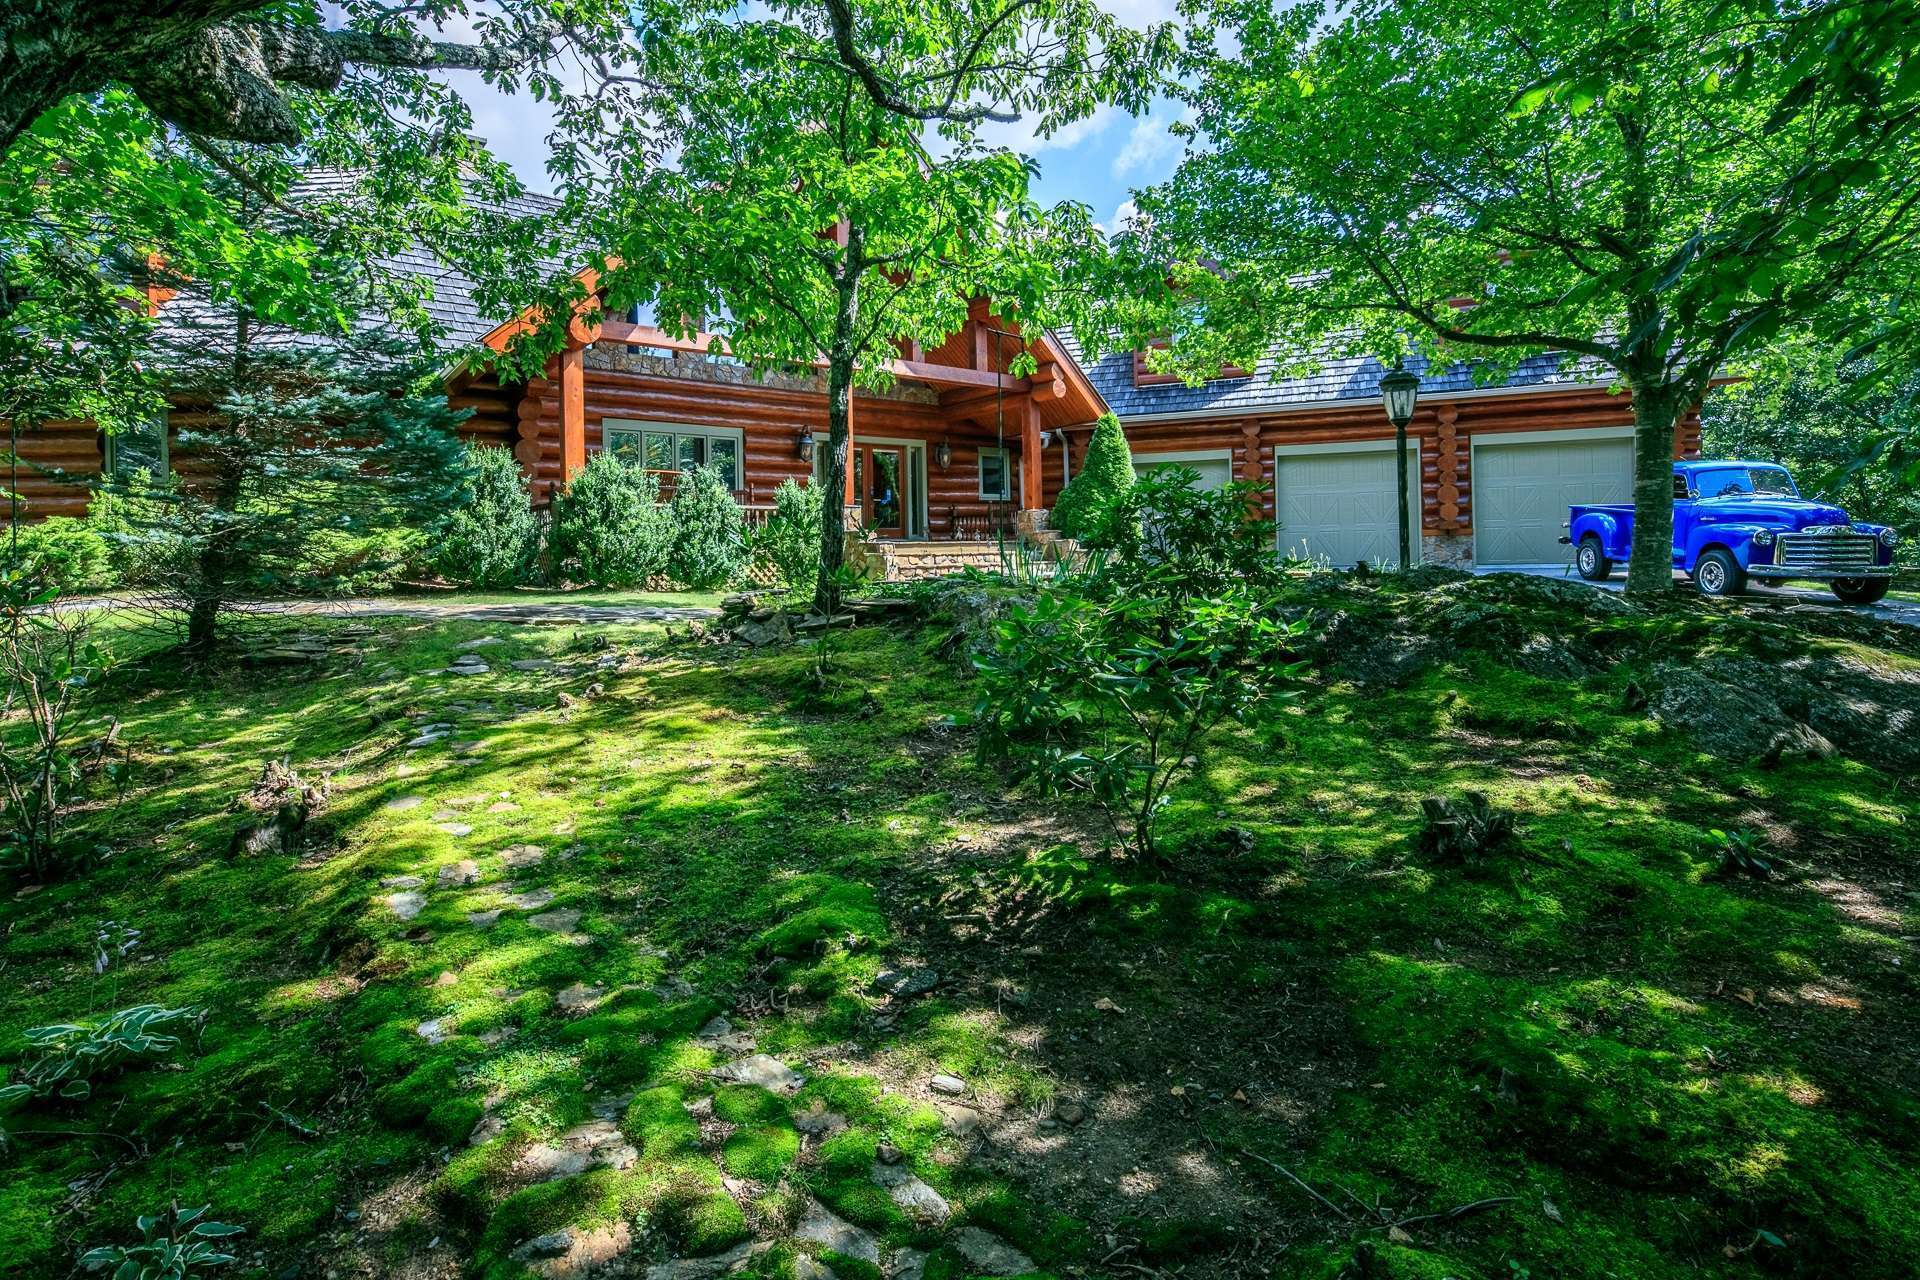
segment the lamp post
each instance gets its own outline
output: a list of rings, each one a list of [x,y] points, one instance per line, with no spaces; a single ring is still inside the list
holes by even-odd
[[[1413,417],[1418,396],[1419,376],[1405,370],[1400,359],[1396,358],[1395,368],[1381,379],[1381,394],[1385,412],[1395,429],[1395,461],[1398,501],[1399,567],[1405,570],[1411,563],[1410,509],[1406,465],[1407,428]]]

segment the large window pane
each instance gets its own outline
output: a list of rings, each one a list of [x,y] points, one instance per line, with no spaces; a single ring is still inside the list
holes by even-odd
[[[709,459],[719,470],[729,489],[736,490],[742,489],[738,452],[738,442],[732,438],[713,437],[708,440]]]
[[[645,435],[645,464],[647,469],[663,471],[675,469],[674,436],[670,433],[649,431]]]
[[[678,448],[678,468],[683,471],[695,470],[706,462],[706,438],[694,435],[682,435],[677,438]]]
[[[984,500],[1005,500],[1008,496],[1008,460],[1005,452],[995,449],[983,449],[980,454],[980,477],[979,494]]]
[[[636,433],[625,431],[609,431],[605,433],[606,449],[615,455],[630,463],[637,463],[641,461],[641,437]]]

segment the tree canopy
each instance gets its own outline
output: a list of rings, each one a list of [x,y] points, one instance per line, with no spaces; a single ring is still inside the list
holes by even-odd
[[[1590,362],[1632,390],[1638,431],[1633,589],[1666,589],[1671,507],[1666,465],[1674,425],[1733,360],[1813,321],[1920,235],[1920,188],[1896,178],[1920,171],[1920,10],[1892,0],[1781,6],[1762,0],[1655,4],[1632,0],[1524,0],[1499,5],[1438,0],[1369,0],[1334,12],[1313,4],[1277,14],[1266,0],[1195,0],[1188,61],[1193,146],[1172,180],[1139,196],[1140,218],[1125,238],[1135,277],[1117,291],[1111,321],[1134,338],[1174,330],[1165,366],[1196,377],[1227,363],[1249,366],[1279,342],[1293,371],[1332,355],[1422,353],[1436,360],[1479,359],[1489,373],[1545,350]]]
[[[661,11],[594,95],[566,99],[555,163],[567,207],[554,221],[605,256],[596,284],[615,313],[641,303],[678,337],[715,333],[735,356],[758,367],[826,365],[830,428],[824,488],[837,494],[847,470],[847,416],[853,384],[882,387],[906,343],[936,344],[966,324],[971,300],[988,296],[1000,317],[1031,327],[1067,318],[1085,304],[1060,269],[1099,244],[1089,211],[1076,204],[1043,211],[1029,196],[1030,161],[979,137],[985,122],[1032,112],[1040,129],[1058,128],[1106,101],[1143,105],[1165,33],[1133,34],[1081,0],[939,9],[837,0],[826,5],[777,4],[764,16],[745,17],[719,3]],[[840,523],[829,519],[822,532],[821,607],[831,607],[840,557]],[[544,329],[530,336],[520,358],[538,360],[557,344],[573,307],[551,306]]]

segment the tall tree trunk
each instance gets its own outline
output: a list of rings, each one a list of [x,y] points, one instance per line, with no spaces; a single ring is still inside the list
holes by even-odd
[[[819,569],[814,602],[815,611],[830,616],[837,611],[840,601],[839,573],[844,563],[845,531],[843,508],[846,479],[852,465],[849,446],[850,401],[856,355],[855,334],[858,317],[859,247],[863,240],[859,228],[849,228],[846,258],[841,276],[836,282],[838,297],[833,333],[828,356],[828,406],[829,438],[822,482],[823,512]]]
[[[1633,498],[1633,527],[1626,591],[1631,594],[1654,594],[1672,591],[1673,475],[1672,463],[1675,434],[1682,398],[1672,385],[1650,381],[1647,385],[1634,385],[1635,443]]]

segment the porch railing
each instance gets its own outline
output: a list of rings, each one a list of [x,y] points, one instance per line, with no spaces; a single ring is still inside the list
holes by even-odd
[[[946,537],[955,541],[991,541],[1012,537],[1014,533],[1014,507],[1010,502],[985,504],[985,508],[949,506],[947,510]]]

